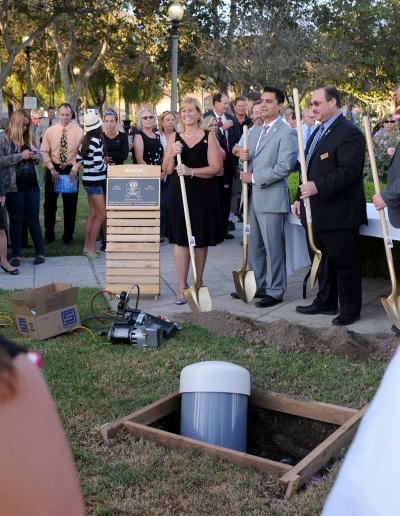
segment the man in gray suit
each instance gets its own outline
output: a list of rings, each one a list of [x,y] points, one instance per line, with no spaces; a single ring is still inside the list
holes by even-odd
[[[37,148],[39,149],[45,133],[47,129],[53,125],[57,124],[60,121],[56,118],[55,113],[56,115],[56,110],[54,106],[49,106],[47,112],[48,110],[48,118],[42,118],[36,129],[35,135],[36,143]]]
[[[255,297],[262,298],[255,306],[262,307],[271,307],[281,302],[287,287],[285,242],[284,227],[286,215],[290,210],[290,203],[287,178],[291,172],[297,160],[298,148],[296,131],[286,124],[280,116],[280,112],[284,102],[284,94],[278,89],[271,87],[265,87],[260,101],[261,111],[264,121],[263,125],[253,130],[249,136],[249,149],[246,151],[242,149],[240,155],[240,162],[249,160],[249,172],[242,174],[242,181],[252,186],[248,221],[250,225],[249,246],[249,268],[254,270],[257,287],[257,291]],[[271,285],[267,284],[266,278],[267,270],[267,249],[269,255],[271,274]],[[231,297],[237,297],[234,292]]]
[[[390,164],[387,176],[387,189],[382,190],[380,194],[375,194],[372,198],[375,207],[378,211],[388,206],[388,213],[390,222],[395,228],[400,228],[400,147],[400,143],[397,147]],[[398,100],[400,100],[400,83],[396,86],[395,90]]]

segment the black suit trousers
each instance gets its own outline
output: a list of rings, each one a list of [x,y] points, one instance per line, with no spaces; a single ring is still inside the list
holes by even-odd
[[[55,227],[57,207],[57,202],[59,194],[54,192],[54,185],[49,169],[45,168],[46,173],[45,178],[45,188],[44,215],[45,237],[49,240],[55,240]],[[62,194],[63,202],[64,228],[64,232],[62,238],[65,243],[72,240],[75,227],[78,197],[78,193],[69,193],[67,194]],[[70,171],[71,167],[70,167],[66,171]]]
[[[357,247],[359,235],[359,227],[346,229],[323,231],[314,231],[314,239],[316,247],[322,252],[322,260],[320,272],[318,277],[319,291],[313,305],[322,310],[337,310],[339,297],[341,313],[351,316],[359,315],[362,307],[361,267],[357,252]],[[314,256],[312,252],[312,261]]]

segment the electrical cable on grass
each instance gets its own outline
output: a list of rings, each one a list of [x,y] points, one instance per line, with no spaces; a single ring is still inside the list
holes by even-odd
[[[88,328],[84,326],[77,326],[70,330],[68,333],[70,333],[76,330],[77,329],[83,329],[88,331],[92,336],[96,343],[97,341],[97,340],[93,332]]]
[[[5,327],[12,326],[14,325],[13,321],[11,317],[7,315],[3,315],[3,313],[0,313],[0,326]],[[2,320],[6,320],[9,322],[7,323],[3,323]]]
[[[108,294],[114,298],[114,300],[117,296],[118,295],[114,293],[107,290],[101,290],[94,294],[94,296],[92,298],[90,308],[91,306],[91,312],[94,317],[98,318],[99,321],[101,321],[101,318],[95,312],[94,306],[94,302],[97,296],[104,293]],[[108,313],[108,312],[109,311],[105,312]]]

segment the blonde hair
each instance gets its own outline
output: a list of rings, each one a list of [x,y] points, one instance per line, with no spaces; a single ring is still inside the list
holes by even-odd
[[[213,115],[208,115],[207,117],[203,119],[202,128],[207,130],[212,122],[213,121],[217,122],[218,125],[218,121],[217,118]]]
[[[162,134],[164,133],[164,129],[162,124],[164,120],[165,117],[169,115],[173,115],[176,121],[176,116],[174,112],[172,111],[166,111],[164,112],[163,112],[159,119],[159,130],[160,134]]]
[[[202,127],[202,114],[201,105],[198,99],[193,98],[189,97],[187,97],[181,101],[179,108],[179,115],[180,115],[183,108],[187,105],[189,105],[194,106],[198,113],[199,117],[197,121],[197,127],[200,128]],[[178,126],[178,128],[180,132],[182,131],[184,126],[183,125],[180,119]]]
[[[31,115],[27,110],[23,109],[18,109],[13,112],[8,125],[7,129],[5,131],[9,138],[10,143],[14,145],[15,149],[19,151],[24,144],[25,144],[31,149],[35,148],[33,141],[33,132],[31,119]],[[23,129],[24,118],[28,118],[29,122],[28,128],[23,132],[22,127]]]

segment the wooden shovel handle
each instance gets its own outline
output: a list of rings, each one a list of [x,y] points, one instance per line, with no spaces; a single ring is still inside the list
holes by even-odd
[[[242,183],[243,185],[242,191],[243,195],[243,247],[247,246],[248,242],[248,235],[246,232],[246,227],[248,223],[248,183]],[[243,127],[244,146],[244,150],[248,150],[248,128],[245,124]],[[246,160],[243,165],[244,165],[244,173],[248,172],[248,161]],[[247,248],[246,253],[244,268],[247,266]]]
[[[195,254],[193,246],[190,245],[190,237],[193,236],[192,233],[191,224],[188,205],[187,199],[186,188],[184,178],[184,176],[180,176],[180,182],[185,219],[187,233],[188,239],[188,243],[190,256],[193,272],[195,289],[197,286],[197,273],[195,259]],[[178,165],[182,165],[181,154],[177,154],[177,159]]]

